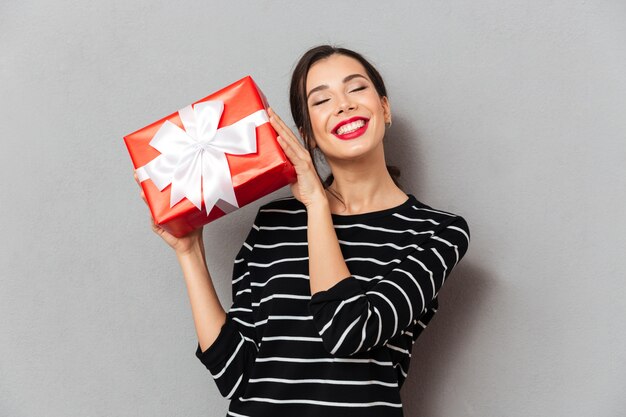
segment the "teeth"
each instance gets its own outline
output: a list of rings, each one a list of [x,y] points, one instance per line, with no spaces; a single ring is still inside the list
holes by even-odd
[[[362,120],[357,120],[357,121],[343,125],[337,130],[337,134],[341,135],[345,134],[350,133],[364,126],[366,121]]]

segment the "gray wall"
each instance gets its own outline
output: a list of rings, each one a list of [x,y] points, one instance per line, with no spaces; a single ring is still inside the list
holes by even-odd
[[[173,253],[149,228],[148,211],[139,197],[123,136],[249,73],[254,76],[279,114],[289,119],[287,89],[290,72],[298,56],[310,46],[331,41],[361,51],[378,65],[388,84],[395,121],[386,144],[389,162],[402,167],[405,187],[426,203],[465,215],[474,236],[469,252],[442,293],[439,315],[415,345],[409,379],[402,391],[407,417],[626,416],[626,337],[625,238],[626,174],[626,4],[622,1],[488,1],[308,2],[272,1],[188,2],[92,1],[5,1],[0,8],[0,119],[1,233],[0,270],[0,416],[223,416],[228,403],[220,397],[209,374],[195,357],[196,338],[184,283]],[[229,305],[231,263],[260,204],[289,193],[288,187],[205,227],[208,262],[224,304]]]

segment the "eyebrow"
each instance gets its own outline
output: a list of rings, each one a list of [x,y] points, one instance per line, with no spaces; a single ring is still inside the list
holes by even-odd
[[[307,95],[307,101],[311,94],[318,91],[323,90],[330,88],[329,87],[329,86],[325,84],[323,84],[311,89]],[[342,81],[344,84],[350,81],[355,78],[359,78],[359,77],[367,80],[368,79],[364,76],[360,74],[355,73],[347,76]]]

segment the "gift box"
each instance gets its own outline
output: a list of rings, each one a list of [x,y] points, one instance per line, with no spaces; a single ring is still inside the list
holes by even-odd
[[[125,142],[155,223],[179,238],[191,231],[295,181],[296,173],[277,141],[277,135],[268,120],[266,99],[253,80],[248,76],[182,109],[124,137]]]

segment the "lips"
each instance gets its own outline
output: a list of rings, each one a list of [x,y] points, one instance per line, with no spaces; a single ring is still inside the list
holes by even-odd
[[[357,116],[342,121],[336,125],[332,131],[333,135],[340,139],[344,140],[351,139],[361,136],[367,130],[369,119],[365,117]]]

